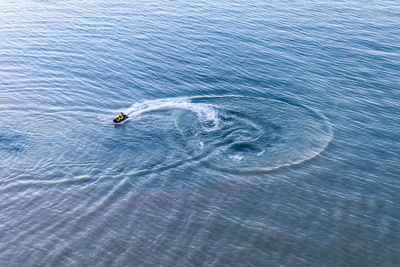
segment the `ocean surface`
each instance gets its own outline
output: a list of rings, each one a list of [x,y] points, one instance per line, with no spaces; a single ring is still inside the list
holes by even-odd
[[[210,0],[198,1],[74,1],[0,1],[0,266],[400,266],[400,1],[333,0],[311,1]],[[115,126],[112,120],[121,111],[131,118]]]

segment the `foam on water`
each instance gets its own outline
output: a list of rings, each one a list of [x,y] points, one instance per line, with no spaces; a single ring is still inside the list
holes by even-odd
[[[168,98],[164,99],[152,100],[134,104],[124,112],[131,117],[138,116],[142,114],[154,111],[173,109],[182,109],[190,111],[196,114],[198,119],[203,123],[209,123],[214,125],[214,127],[205,129],[208,131],[217,129],[219,123],[217,110],[213,108],[213,106],[209,104],[196,103],[192,103],[190,98]]]
[[[325,149],[333,137],[332,129],[327,119],[317,112],[303,105],[283,100],[231,95],[227,96],[202,96],[179,98],[171,98],[152,100],[134,104],[124,112],[130,116],[132,124],[140,127],[135,127],[135,131],[152,131],[152,135],[155,140],[163,140],[161,136],[164,129],[151,129],[146,121],[155,122],[154,126],[166,125],[173,120],[175,129],[168,128],[170,132],[166,131],[166,135],[173,135],[173,131],[179,131],[180,137],[173,139],[175,144],[161,142],[160,146],[171,147],[168,153],[174,160],[158,164],[152,167],[158,167],[174,166],[188,157],[200,161],[210,167],[224,171],[237,173],[248,172],[264,172],[301,163],[318,155]],[[138,168],[143,172],[143,168]]]

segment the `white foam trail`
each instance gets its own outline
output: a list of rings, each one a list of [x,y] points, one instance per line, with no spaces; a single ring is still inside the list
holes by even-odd
[[[263,98],[230,95],[228,96],[188,97],[169,98],[150,100],[134,104],[124,112],[133,118],[140,118],[140,115],[155,111],[179,109],[186,110],[194,113],[200,122],[203,131],[210,131],[221,130],[219,137],[223,138],[214,140],[209,136],[200,136],[196,142],[201,151],[206,150],[208,154],[202,160],[209,163],[209,167],[227,172],[242,173],[270,172],[281,168],[300,164],[318,156],[326,149],[333,138],[333,128],[328,119],[317,111],[304,105],[288,103],[280,100],[272,99],[267,100]],[[268,135],[270,130],[262,124],[258,124],[247,116],[228,112],[235,109],[234,105],[229,105],[229,99],[241,98],[252,100],[260,106],[260,110],[265,106],[264,110],[274,112],[279,116],[286,116],[286,112],[299,112],[305,116],[297,116],[298,124],[287,121],[291,124],[285,127],[290,131],[282,139],[286,143],[271,143],[267,150],[262,144],[257,142],[264,134]],[[307,118],[318,124],[314,130],[308,127],[307,136],[300,136],[304,139],[299,140],[296,126],[302,126],[303,121],[299,120]],[[236,141],[243,142],[253,142],[256,148],[253,154],[239,152],[235,154],[234,147]],[[212,101],[217,98],[221,99],[226,98],[222,105],[199,102],[208,100]],[[300,144],[297,148],[290,143],[303,141],[310,143],[309,149]],[[175,119],[176,128],[182,133],[177,120],[181,119],[178,114]],[[190,117],[186,117],[190,120],[182,119],[184,130],[187,123],[191,124]],[[268,117],[265,122],[274,121]],[[192,137],[196,135],[188,135]]]
[[[218,110],[214,106],[210,104],[198,103],[192,103],[190,98],[167,98],[165,99],[151,100],[139,103],[136,103],[126,110],[126,114],[131,117],[136,117],[140,115],[148,112],[166,109],[182,109],[190,111],[195,113],[201,123],[209,123],[213,126],[207,129],[208,131],[217,129],[219,124],[218,114]]]

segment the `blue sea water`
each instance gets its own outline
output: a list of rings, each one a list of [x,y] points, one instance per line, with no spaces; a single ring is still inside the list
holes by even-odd
[[[399,1],[309,0],[281,1],[228,1],[222,0],[178,1],[35,1],[0,1],[0,266],[400,266],[400,32],[400,5]],[[122,110],[131,118],[121,125],[114,125],[111,120]]]

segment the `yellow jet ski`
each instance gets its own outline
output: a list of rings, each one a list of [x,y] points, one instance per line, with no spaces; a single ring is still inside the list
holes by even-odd
[[[115,117],[113,120],[114,123],[120,123],[124,121],[129,118],[128,116],[121,112],[119,116]]]

